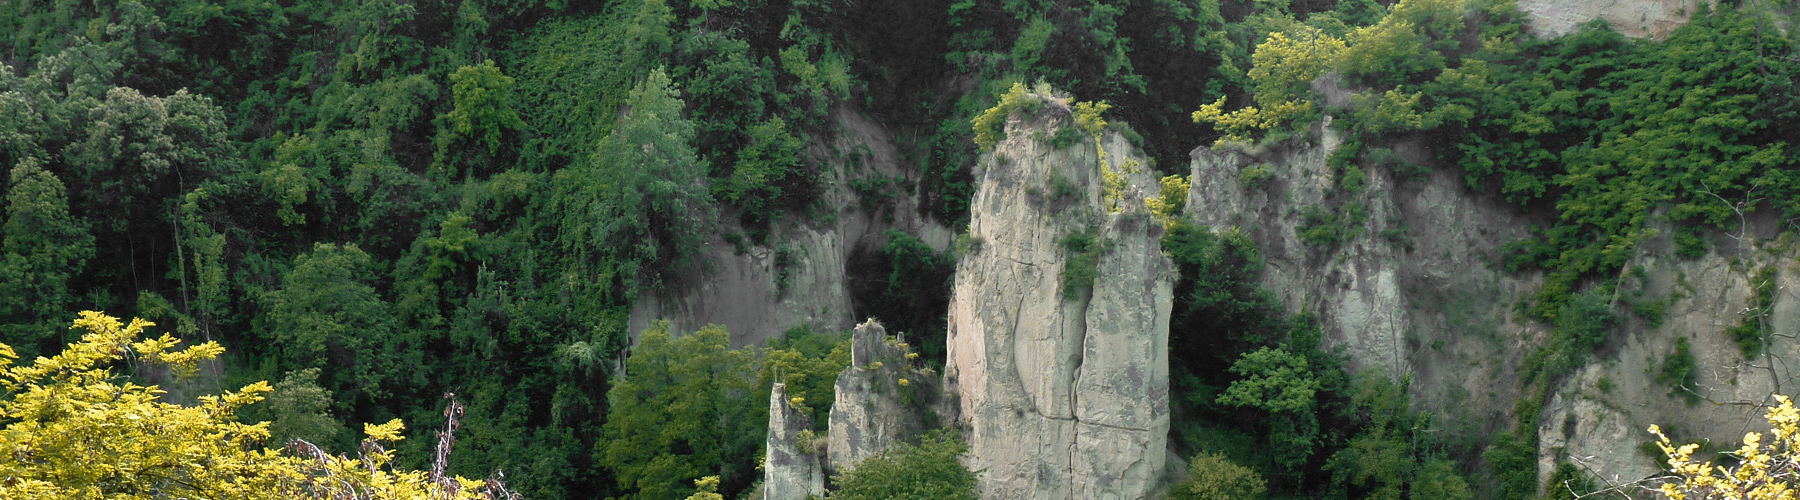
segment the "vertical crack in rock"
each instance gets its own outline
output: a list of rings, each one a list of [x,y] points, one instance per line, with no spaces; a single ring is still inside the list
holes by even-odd
[[[817,455],[817,444],[811,432],[813,419],[790,405],[784,383],[776,382],[771,389],[769,419],[764,467],[763,490],[765,500],[795,500],[824,495],[824,476]]]
[[[1007,124],[1009,135],[985,162],[971,207],[970,236],[983,244],[959,261],[951,306],[944,385],[958,402],[947,419],[966,429],[970,447],[965,464],[980,471],[978,490],[983,499],[1100,498],[1127,500],[1147,498],[1157,487],[1166,458],[1168,422],[1168,317],[1173,302],[1173,266],[1160,252],[1161,227],[1145,212],[1143,194],[1160,188],[1141,154],[1115,132],[1059,149],[1036,139],[1075,125],[1064,101],[1048,100],[1034,116],[1014,115]],[[1076,298],[1065,298],[1063,283],[1071,252],[1061,247],[1064,236],[1088,231],[1106,248],[1095,263],[1097,280]],[[1110,169],[1127,185],[1104,189],[1102,168]],[[1101,156],[1113,163],[1102,167]]]

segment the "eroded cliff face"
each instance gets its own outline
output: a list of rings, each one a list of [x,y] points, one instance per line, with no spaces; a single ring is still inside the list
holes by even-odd
[[[983,162],[969,229],[971,243],[958,264],[949,317],[945,394],[954,399],[952,419],[965,429],[970,446],[965,465],[980,472],[979,492],[982,499],[1063,498],[1136,499],[1148,497],[1163,477],[1169,424],[1167,338],[1174,272],[1159,246],[1161,227],[1145,212],[1143,197],[1157,188],[1142,155],[1117,133],[1105,132],[1097,143],[1087,138],[1058,149],[1047,140],[1063,127],[1075,127],[1066,104],[1053,100],[1035,114],[1015,113],[1006,123],[1006,137]],[[1072,254],[1059,240],[1087,230],[1106,248],[1096,261],[1093,285],[1064,294],[1064,277]],[[1102,160],[1125,180],[1110,208],[1103,187]]]
[[[748,245],[740,248],[716,235],[702,253],[703,269],[670,290],[641,297],[632,307],[628,329],[634,335],[659,319],[670,320],[672,331],[692,331],[709,324],[723,325],[731,334],[733,347],[761,344],[795,326],[806,325],[822,331],[842,331],[856,324],[847,278],[847,263],[859,247],[885,245],[885,230],[896,229],[914,235],[941,252],[948,246],[952,232],[940,223],[918,216],[916,193],[897,193],[888,218],[864,210],[849,181],[874,176],[915,181],[916,169],[903,169],[890,131],[845,105],[831,111],[832,135],[810,145],[812,156],[826,161],[822,204],[837,211],[834,217],[776,224],[767,245]],[[734,232],[735,222],[726,217],[718,234]]]
[[[1313,311],[1326,334],[1327,347],[1343,347],[1353,370],[1383,370],[1397,379],[1408,376],[1415,407],[1435,414],[1441,432],[1484,437],[1513,428],[1521,392],[1518,373],[1526,355],[1546,342],[1550,326],[1518,312],[1543,283],[1538,272],[1509,273],[1499,267],[1501,245],[1526,237],[1534,220],[1514,205],[1466,189],[1461,172],[1431,164],[1432,146],[1416,141],[1397,144],[1394,151],[1416,166],[1366,167],[1367,183],[1360,193],[1344,193],[1325,160],[1339,143],[1335,132],[1321,124],[1311,138],[1252,150],[1198,148],[1192,152],[1192,183],[1186,216],[1195,223],[1220,228],[1237,226],[1256,241],[1267,263],[1262,281],[1292,312]],[[1540,485],[1560,462],[1581,462],[1606,479],[1629,481],[1656,474],[1656,464],[1639,447],[1654,438],[1645,430],[1652,424],[1676,429],[1671,438],[1729,443],[1765,426],[1760,417],[1771,394],[1800,387],[1789,367],[1800,366],[1800,344],[1791,336],[1800,326],[1800,302],[1794,294],[1797,251],[1790,238],[1780,236],[1782,220],[1748,218],[1743,233],[1711,233],[1711,252],[1693,259],[1675,256],[1672,227],[1659,227],[1662,235],[1643,244],[1627,267],[1644,269],[1621,279],[1623,300],[1669,300],[1661,325],[1620,308],[1621,320],[1587,364],[1559,381],[1545,396],[1538,423]],[[1744,320],[1746,308],[1755,307],[1753,279],[1764,267],[1776,268],[1766,320],[1774,333],[1767,353],[1749,360],[1724,330]],[[1333,245],[1307,241],[1308,211],[1342,213],[1343,203],[1359,203],[1368,211],[1358,231]],[[1698,369],[1694,405],[1657,378],[1683,335],[1689,339]],[[1271,176],[1248,183],[1238,174],[1251,167],[1268,167]]]

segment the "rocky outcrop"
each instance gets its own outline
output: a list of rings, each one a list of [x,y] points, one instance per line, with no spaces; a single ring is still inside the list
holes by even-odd
[[[824,495],[824,477],[812,431],[812,419],[791,405],[783,383],[777,382],[771,388],[769,419],[764,466],[764,476],[761,487],[764,500],[804,500],[811,496],[818,498]]]
[[[1343,192],[1326,160],[1339,144],[1334,131],[1321,124],[1309,138],[1256,148],[1199,148],[1192,152],[1192,182],[1186,218],[1214,228],[1237,227],[1257,243],[1267,264],[1261,282],[1293,312],[1312,311],[1324,330],[1328,348],[1342,348],[1353,370],[1383,370],[1396,378],[1409,377],[1414,405],[1437,416],[1439,431],[1479,439],[1514,426],[1520,393],[1518,372],[1527,354],[1545,344],[1550,326],[1513,311],[1537,292],[1543,279],[1535,272],[1508,273],[1500,265],[1499,247],[1527,236],[1534,219],[1514,205],[1466,188],[1461,172],[1431,164],[1436,152],[1423,142],[1401,142],[1392,148],[1401,161],[1366,168],[1366,186],[1358,193]],[[1563,379],[1544,396],[1538,427],[1540,485],[1560,462],[1578,461],[1607,480],[1633,481],[1656,473],[1656,465],[1639,447],[1653,438],[1644,430],[1654,423],[1674,430],[1673,439],[1731,443],[1765,426],[1760,417],[1770,394],[1800,386],[1789,366],[1800,366],[1800,344],[1789,335],[1800,328],[1799,273],[1792,271],[1800,250],[1778,238],[1783,221],[1747,217],[1743,234],[1712,233],[1711,253],[1691,260],[1674,256],[1671,226],[1657,227],[1662,235],[1643,243],[1627,267],[1644,269],[1623,292],[1644,300],[1668,299],[1662,323],[1628,313],[1587,365]],[[1768,320],[1774,333],[1768,355],[1748,360],[1724,330],[1740,321],[1751,302],[1753,272],[1765,266],[1778,268]],[[1689,338],[1698,369],[1693,406],[1657,377],[1682,336]],[[1359,204],[1367,213],[1350,237],[1336,243],[1308,241],[1309,214],[1341,215],[1347,203]],[[1267,176],[1240,176],[1250,168],[1267,169]]]
[[[951,305],[945,385],[957,424],[965,428],[970,446],[965,465],[980,472],[979,493],[983,499],[1146,498],[1163,475],[1168,428],[1168,319],[1172,302],[1173,268],[1159,247],[1161,228],[1144,210],[1143,195],[1157,186],[1136,150],[1118,134],[1106,132],[1100,141],[1084,139],[1058,149],[1049,140],[1061,127],[1075,127],[1064,101],[1048,97],[1041,111],[1015,114],[1006,123],[1006,139],[985,159],[973,203],[967,251],[958,264]],[[1090,233],[1105,249],[1094,263],[1094,285],[1064,293],[1064,278],[1073,254],[1060,242],[1070,234]],[[1103,163],[1125,183],[1108,193],[1103,188]]]
[[[1668,255],[1669,241],[1651,241],[1633,264],[1645,268],[1644,297],[1673,297],[1661,326],[1635,321],[1625,327],[1614,353],[1588,365],[1563,381],[1546,403],[1539,430],[1540,476],[1550,475],[1558,461],[1579,460],[1609,480],[1632,480],[1659,473],[1655,464],[1638,449],[1652,438],[1645,428],[1657,423],[1677,441],[1709,441],[1721,449],[1733,449],[1746,432],[1768,432],[1768,425],[1762,417],[1774,394],[1792,394],[1800,384],[1792,367],[1800,366],[1800,344],[1792,335],[1800,329],[1800,299],[1791,292],[1800,286],[1794,264],[1800,261],[1800,251],[1777,240],[1779,222],[1770,216],[1744,235],[1716,235],[1713,253],[1691,260]],[[1746,309],[1754,306],[1756,271],[1767,266],[1779,269],[1770,285],[1774,293],[1765,319],[1771,332],[1767,351],[1747,360],[1738,344],[1724,330],[1746,319]],[[1689,339],[1697,370],[1691,405],[1686,394],[1656,379],[1676,347],[1678,336]],[[1746,242],[1741,249],[1731,236],[1741,236]],[[1666,226],[1662,234],[1674,234]]]
[[[1631,37],[1662,39],[1687,22],[1688,18],[1704,4],[1712,4],[1711,0],[1612,0],[1604,2],[1581,0],[1520,0],[1517,8],[1529,14],[1531,31],[1543,36],[1557,36],[1574,31],[1579,25],[1602,18],[1617,31]]]
[[[831,467],[840,473],[848,470],[861,460],[877,454],[901,440],[928,429],[927,424],[934,423],[929,405],[937,399],[937,385],[930,370],[916,367],[908,345],[897,338],[889,337],[880,323],[870,320],[856,327],[851,336],[851,365],[836,379],[834,403],[830,411],[828,456]]]
[[[722,235],[740,233],[728,216],[700,256],[704,268],[680,281],[679,285],[634,300],[627,327],[634,336],[658,319],[670,320],[673,331],[692,331],[709,324],[723,325],[731,334],[733,347],[757,345],[796,326],[806,325],[821,331],[842,331],[856,324],[851,296],[847,283],[847,265],[858,248],[886,244],[885,231],[893,228],[914,235],[941,252],[948,247],[951,232],[939,223],[918,216],[916,193],[898,192],[888,201],[894,205],[873,214],[849,186],[851,180],[880,178],[900,181],[895,185],[916,185],[917,169],[904,169],[892,135],[877,123],[842,105],[830,112],[832,134],[810,145],[809,154],[822,165],[822,205],[836,209],[836,213],[813,220],[792,220],[774,226],[767,245],[727,242]]]

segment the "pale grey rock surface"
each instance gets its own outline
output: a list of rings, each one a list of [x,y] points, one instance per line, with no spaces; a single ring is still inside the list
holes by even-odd
[[[1616,30],[1629,37],[1662,39],[1675,29],[1685,24],[1690,16],[1703,4],[1713,4],[1708,0],[1519,0],[1518,8],[1528,14],[1532,31],[1541,36],[1558,36],[1572,32],[1581,24],[1603,18]]]
[[[791,406],[783,383],[773,383],[770,399],[769,421],[762,486],[763,500],[805,500],[809,495],[824,497],[824,475],[814,443],[802,438],[802,433],[812,430],[811,418]]]
[[[1159,189],[1142,155],[1117,133],[1105,132],[1102,142],[1108,164],[1130,173],[1117,214],[1103,208],[1101,157],[1092,139],[1056,150],[1047,140],[1059,127],[1074,127],[1066,102],[1052,102],[1033,116],[1015,115],[1008,120],[1006,139],[983,162],[968,232],[982,243],[959,261],[951,304],[945,387],[955,421],[966,430],[970,446],[965,465],[980,472],[978,490],[983,499],[1067,498],[1142,499],[1158,488],[1164,475],[1168,426],[1168,318],[1172,302],[1173,268],[1160,250],[1161,227],[1146,214],[1142,197]],[[1096,285],[1071,297],[1063,294],[1062,276],[1068,257],[1058,239],[1091,226],[1113,246],[1099,259]],[[1076,190],[1059,198],[1058,182]]]
[[[1192,187],[1186,217],[1216,230],[1236,228],[1256,242],[1266,262],[1262,283],[1293,312],[1310,311],[1322,325],[1328,348],[1344,348],[1351,370],[1382,370],[1396,378],[1408,376],[1415,409],[1433,413],[1439,433],[1484,438],[1513,427],[1520,392],[1518,371],[1527,355],[1546,343],[1551,325],[1525,316],[1518,305],[1531,299],[1543,281],[1540,272],[1505,272],[1499,247],[1526,237],[1534,220],[1514,204],[1467,188],[1461,171],[1435,164],[1433,145],[1404,140],[1392,149],[1410,163],[1432,167],[1416,171],[1404,164],[1369,168],[1363,193],[1352,195],[1369,210],[1361,231],[1332,248],[1302,240],[1308,209],[1333,210],[1327,196],[1344,196],[1325,160],[1340,143],[1334,131],[1316,125],[1310,138],[1256,148],[1197,148],[1191,156]],[[1653,438],[1646,430],[1652,423],[1679,430],[1674,439],[1735,443],[1748,431],[1767,431],[1761,417],[1772,394],[1800,387],[1791,367],[1800,366],[1800,299],[1792,292],[1800,283],[1800,260],[1791,239],[1780,236],[1785,222],[1768,215],[1747,217],[1743,234],[1710,232],[1711,252],[1689,260],[1673,255],[1672,227],[1659,221],[1661,235],[1641,245],[1627,267],[1643,267],[1649,283],[1629,286],[1624,300],[1673,299],[1660,327],[1619,308],[1624,319],[1585,367],[1564,378],[1546,394],[1538,428],[1540,481],[1547,480],[1559,461],[1578,460],[1607,480],[1630,481],[1656,474],[1656,466],[1638,447]],[[1770,320],[1774,334],[1769,355],[1748,361],[1724,330],[1738,322],[1750,299],[1753,271],[1767,264],[1781,269]],[[1692,407],[1655,379],[1680,336],[1689,337],[1700,372],[1695,390],[1703,399]],[[1275,175],[1258,183],[1239,182],[1240,170],[1266,164]]]
[[[838,376],[834,387],[835,397],[829,416],[829,439],[828,454],[830,468],[840,474],[853,468],[855,464],[925,430],[930,409],[929,403],[936,399],[937,387],[931,372],[917,367],[908,357],[909,348],[898,339],[889,336],[880,323],[870,319],[854,329],[851,336],[851,366]]]

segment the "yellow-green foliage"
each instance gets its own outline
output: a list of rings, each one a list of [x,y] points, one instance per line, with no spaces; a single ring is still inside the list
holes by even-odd
[[[1107,123],[1100,115],[1110,109],[1111,105],[1104,101],[1096,102],[1080,102],[1075,105],[1075,119],[1078,126],[1089,134],[1097,136],[1102,132]]]
[[[1203,453],[1193,457],[1189,464],[1186,480],[1173,487],[1167,498],[1174,500],[1254,500],[1262,498],[1267,489],[1266,482],[1262,476],[1251,469],[1233,462],[1220,453]]]
[[[694,480],[697,491],[685,500],[724,500],[724,496],[718,493],[718,489],[720,480],[720,476],[713,475]]]
[[[87,332],[53,358],[40,358],[25,366],[13,366],[14,350],[0,343],[0,384],[8,393],[0,402],[0,413],[9,421],[0,437],[0,461],[0,498],[38,499],[265,498],[346,498],[417,499],[477,499],[485,483],[461,479],[435,479],[425,472],[391,468],[394,453],[377,444],[400,441],[401,421],[364,427],[370,438],[361,457],[332,456],[300,441],[303,457],[288,456],[261,446],[269,436],[268,423],[239,423],[235,411],[262,399],[272,388],[262,381],[216,396],[201,396],[193,407],[160,402],[161,389],[124,380],[109,367],[130,359],[135,366],[165,365],[177,374],[191,374],[200,362],[213,359],[224,350],[213,341],[174,351],[181,341],[169,335],[137,340],[152,323],[137,318],[127,325],[100,312],[84,311],[73,327]]]
[[[1724,466],[1694,461],[1693,456],[1699,449],[1699,444],[1674,445],[1658,426],[1653,425],[1647,430],[1658,437],[1657,445],[1668,457],[1669,470],[1674,475],[1659,486],[1660,491],[1669,498],[1677,500],[1724,499],[1768,500],[1795,498],[1793,486],[1800,476],[1800,413],[1787,396],[1775,395],[1778,405],[1768,410],[1765,417],[1771,426],[1769,442],[1764,443],[1764,434],[1752,432],[1744,435],[1742,446],[1731,454],[1737,459],[1735,465]]]
[[[1183,210],[1188,199],[1191,183],[1186,177],[1179,175],[1169,175],[1159,180],[1160,191],[1158,196],[1146,198],[1145,203],[1148,210],[1161,223],[1166,225],[1176,217]]]
[[[1102,191],[1103,201],[1109,213],[1118,213],[1124,208],[1119,202],[1123,199],[1126,190],[1129,186],[1129,180],[1127,176],[1140,171],[1141,164],[1136,159],[1128,159],[1117,168],[1113,168],[1105,158],[1105,152],[1101,149],[1101,157]]]
[[[975,134],[975,142],[983,150],[992,150],[1004,134],[1005,121],[1012,112],[1017,109],[1034,110],[1042,101],[1042,97],[1032,93],[1021,83],[1014,83],[1010,89],[1001,95],[999,103],[976,116],[972,121]]]
[[[1426,72],[1444,68],[1446,59],[1442,52],[1456,48],[1458,33],[1463,27],[1464,0],[1406,0],[1394,5],[1390,13],[1375,25],[1357,29],[1348,36],[1349,46],[1337,68],[1345,74],[1365,83],[1386,86],[1398,84]]]
[[[1404,93],[1398,88],[1388,90],[1378,95],[1357,94],[1353,97],[1355,122],[1359,130],[1368,133],[1379,133],[1392,130],[1416,130],[1427,126],[1427,120],[1416,109],[1422,96],[1421,92]]]
[[[1254,83],[1255,105],[1228,113],[1224,112],[1225,96],[1195,112],[1191,115],[1195,122],[1212,122],[1225,136],[1223,141],[1246,141],[1251,133],[1271,129],[1311,112],[1314,108],[1308,95],[1307,84],[1335,65],[1346,46],[1343,41],[1310,27],[1303,26],[1291,37],[1283,33],[1272,33],[1268,41],[1258,45],[1252,57],[1253,68],[1247,73]]]

